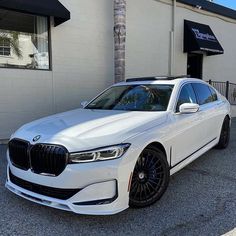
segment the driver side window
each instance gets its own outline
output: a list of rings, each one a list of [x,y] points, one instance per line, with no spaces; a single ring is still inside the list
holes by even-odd
[[[180,93],[177,104],[176,111],[177,112],[181,111],[180,110],[180,106],[185,103],[197,103],[197,100],[193,89],[191,84],[187,84],[183,86]]]

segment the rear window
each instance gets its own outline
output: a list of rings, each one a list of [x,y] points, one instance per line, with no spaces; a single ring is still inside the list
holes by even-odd
[[[212,94],[210,90],[209,86],[205,85],[201,83],[193,83],[192,85],[195,92],[197,96],[198,102],[199,105],[203,105],[214,101],[213,100]]]
[[[218,100],[218,97],[216,91],[211,87],[209,87],[210,90],[212,94],[212,100],[213,102]]]

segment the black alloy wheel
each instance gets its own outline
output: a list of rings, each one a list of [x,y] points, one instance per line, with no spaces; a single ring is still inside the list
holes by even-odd
[[[154,203],[159,200],[166,190],[168,186],[170,174],[170,170],[169,165],[163,152],[157,148],[153,146],[149,146],[142,152],[137,162],[134,170],[131,184],[129,205],[132,207],[145,207],[150,205]]]
[[[224,149],[228,147],[230,139],[230,120],[227,116],[224,120],[221,131],[220,139],[218,145],[215,147],[219,149]]]

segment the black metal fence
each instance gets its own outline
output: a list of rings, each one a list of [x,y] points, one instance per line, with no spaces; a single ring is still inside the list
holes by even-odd
[[[222,82],[209,80],[208,82],[215,88],[223,95],[227,98],[231,105],[236,105],[236,84],[228,81],[226,82]]]

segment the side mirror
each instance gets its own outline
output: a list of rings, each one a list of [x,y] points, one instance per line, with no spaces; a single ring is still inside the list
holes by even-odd
[[[179,111],[180,109],[180,113],[183,114],[188,114],[195,113],[199,111],[200,107],[198,104],[190,103],[185,103],[181,105]]]
[[[86,101],[85,101],[81,102],[82,109],[83,108],[85,108],[88,104],[88,102]]]

